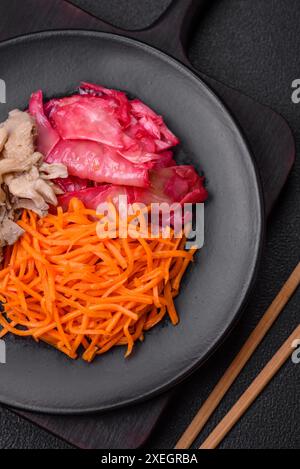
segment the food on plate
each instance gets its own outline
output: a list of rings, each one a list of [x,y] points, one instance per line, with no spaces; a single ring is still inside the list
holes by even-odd
[[[41,90],[32,93],[27,112],[12,111],[6,121],[0,125],[0,248],[4,248],[4,258],[0,278],[0,300],[4,307],[0,315],[0,338],[9,333],[47,343],[74,359],[80,356],[88,362],[117,345],[127,345],[126,356],[130,355],[136,341],[143,341],[144,333],[168,316],[174,326],[180,321],[173,301],[180,291],[181,280],[197,249],[187,250],[184,230],[178,233],[171,215],[164,220],[170,224],[167,233],[160,217],[157,222],[161,230],[153,238],[149,222],[137,221],[136,214],[128,211],[125,220],[121,217],[120,195],[131,206],[137,206],[142,213],[149,214],[153,203],[170,206],[175,203],[179,206],[205,202],[208,196],[204,179],[192,165],[177,165],[175,153],[179,140],[167,126],[163,118],[138,99],[131,99],[123,92],[84,82],[73,95],[46,101]],[[105,215],[97,210],[102,203],[110,204],[115,210],[117,222],[115,229],[105,229],[101,237],[98,230],[100,222],[105,224]],[[125,237],[121,228],[125,222],[128,229]],[[184,215],[179,221],[187,221]]]
[[[10,332],[21,337],[30,337],[47,342],[73,359],[82,351],[84,360],[91,362],[97,355],[105,353],[115,345],[127,345],[127,357],[137,340],[143,340],[144,332],[158,324],[167,314],[174,325],[179,322],[173,299],[179,292],[182,277],[189,264],[193,260],[194,250],[186,251],[184,247],[185,237],[175,238],[172,230],[168,238],[132,237],[120,238],[118,230],[113,238],[98,238],[96,229],[99,217],[95,211],[86,208],[80,200],[73,198],[65,212],[58,208],[56,214],[40,218],[33,212],[24,211],[21,219],[18,223],[25,233],[6,253],[4,268],[0,274],[0,298],[5,308],[5,314],[0,314],[1,337]]]
[[[13,245],[23,231],[15,222],[20,215],[20,210],[26,208],[33,210],[43,216],[48,212],[49,204],[56,206],[57,202],[56,194],[62,193],[59,189],[51,180],[68,176],[66,167],[61,164],[47,164],[42,154],[36,151],[36,140],[37,132],[35,122],[28,113],[15,110],[10,112],[7,120],[0,125],[0,260],[2,256],[2,248],[6,245]]]

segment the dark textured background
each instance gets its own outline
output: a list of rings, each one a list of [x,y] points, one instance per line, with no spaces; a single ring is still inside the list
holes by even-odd
[[[224,345],[205,366],[181,386],[177,395],[148,444],[148,448],[171,448],[240,347],[299,260],[300,222],[300,165],[299,161],[300,141],[300,106],[291,103],[291,82],[300,76],[300,0],[217,0],[201,20],[191,41],[190,56],[193,65],[208,74],[240,90],[265,104],[269,105],[284,116],[290,124],[296,136],[298,158],[294,169],[269,221],[266,244],[257,283],[248,307],[238,326]],[[282,370],[220,446],[224,448],[300,448],[300,431],[298,426],[300,415],[300,365],[296,366],[289,361]],[[236,383],[208,426],[202,437],[213,427],[239,396],[279,346],[299,322],[300,304],[300,291],[298,291],[275,326]],[[169,4],[170,0],[76,0],[72,2],[119,26],[135,29],[149,25]],[[0,448],[68,448],[68,445],[7,411],[2,409],[0,413]]]

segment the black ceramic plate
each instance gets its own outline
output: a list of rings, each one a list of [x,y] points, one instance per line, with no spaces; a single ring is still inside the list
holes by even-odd
[[[241,310],[254,278],[260,252],[263,228],[261,195],[257,175],[247,146],[228,112],[212,92],[190,71],[166,55],[142,44],[112,35],[77,31],[69,32],[41,33],[0,44],[0,76],[7,83],[7,105],[0,105],[0,119],[4,120],[8,111],[15,107],[26,108],[31,91],[41,88],[47,97],[70,93],[81,80],[89,81],[124,90],[140,98],[164,116],[171,129],[181,138],[183,154],[197,167],[205,171],[211,196],[206,208],[205,246],[185,278],[177,305],[181,320],[180,325],[175,328],[167,322],[148,333],[144,343],[137,345],[131,358],[124,359],[124,348],[117,348],[89,365],[80,360],[72,361],[44,344],[37,344],[30,339],[7,337],[7,365],[0,365],[0,402],[18,407],[54,413],[75,413],[111,409],[149,397],[165,390],[185,377],[208,357],[231,327]]]

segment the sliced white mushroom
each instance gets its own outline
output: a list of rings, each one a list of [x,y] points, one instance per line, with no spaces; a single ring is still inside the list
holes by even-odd
[[[3,126],[7,132],[8,137],[3,150],[3,154],[4,158],[25,159],[33,154],[35,150],[36,127],[33,118],[28,113],[17,110],[9,112],[9,117],[3,124]]]
[[[5,219],[0,226],[0,238],[3,245],[13,245],[19,238],[24,232],[24,230],[17,224],[11,220],[7,219]]]
[[[68,177],[68,171],[65,165],[57,163],[58,164],[52,164],[42,163],[39,168],[40,174],[42,179],[48,180],[60,178],[64,178]]]
[[[21,173],[29,170],[41,160],[41,154],[36,152],[31,155],[25,159],[8,158],[4,158],[0,159],[0,178],[6,174],[13,173]]]
[[[17,198],[13,206],[16,211],[23,209],[29,210],[34,212],[41,218],[47,215],[49,207],[47,205],[47,209],[43,210],[38,208],[33,200]]]

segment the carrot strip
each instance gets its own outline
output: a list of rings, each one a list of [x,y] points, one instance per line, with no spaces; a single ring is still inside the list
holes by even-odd
[[[173,325],[177,325],[179,321],[179,319],[176,310],[173,300],[170,283],[168,282],[165,286],[165,294],[167,305],[168,314],[169,314],[171,321]]]
[[[180,270],[176,276],[172,283],[172,286],[175,291],[178,291],[180,287],[181,281],[190,263],[191,262],[187,259],[186,258],[183,262],[183,263]],[[192,249],[191,251],[190,249],[190,254],[192,257],[193,260],[193,256],[197,251],[197,249]]]

